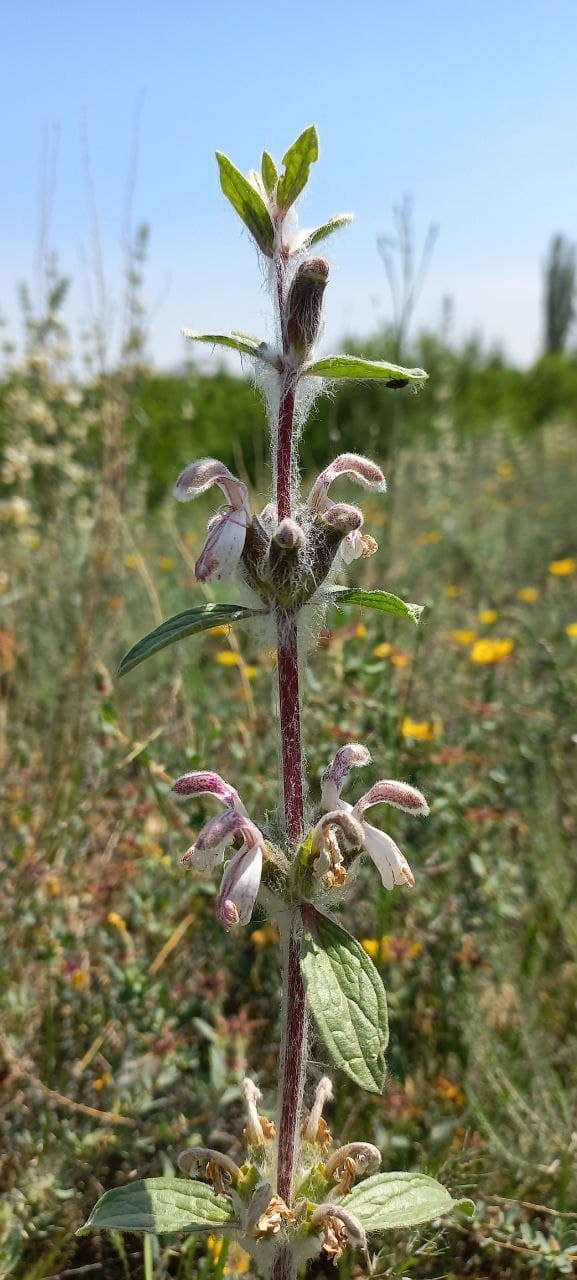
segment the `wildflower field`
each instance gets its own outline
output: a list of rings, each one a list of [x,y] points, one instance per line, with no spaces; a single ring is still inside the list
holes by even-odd
[[[65,1276],[218,1277],[246,1272],[247,1256],[223,1242],[75,1234],[101,1191],[136,1177],[172,1173],[181,1147],[196,1141],[241,1157],[243,1116],[241,1083],[250,1067],[266,1102],[274,1088],[278,1039],[278,956],[276,932],[259,907],[249,928],[227,935],[214,918],[216,879],[183,869],[179,861],[211,807],[176,804],[169,785],[185,769],[200,769],[207,759],[261,814],[277,806],[274,669],[269,637],[253,626],[214,629],[151,658],[144,671],[114,679],[122,653],[155,624],[199,601],[223,598],[218,584],[200,585],[193,574],[211,506],[208,499],[182,510],[167,497],[148,507],[144,482],[131,479],[135,437],[123,433],[130,389],[120,375],[83,397],[36,358],[2,385],[3,469],[0,580],[0,750],[3,786],[1,983],[5,1001],[1,1043],[0,1272],[26,1280]],[[375,1262],[374,1275],[422,1277],[544,1277],[573,1274],[577,1255],[577,891],[575,763],[577,750],[577,541],[575,429],[560,423],[522,434],[505,425],[456,433],[449,404],[426,443],[398,415],[395,448],[386,464],[389,492],[365,504],[365,530],[380,543],[377,555],[350,568],[350,583],[383,587],[427,607],[421,622],[333,610],[310,618],[321,644],[307,664],[304,724],[311,810],[317,809],[327,754],[348,741],[370,742],[375,768],[423,788],[432,809],[426,824],[390,810],[387,828],[409,854],[417,885],[385,893],[367,866],[350,883],[348,917],[386,982],[391,1027],[387,1082],[382,1097],[360,1093],[337,1071],[326,1122],[346,1140],[359,1132],[381,1149],[384,1169],[418,1167],[476,1201],[475,1217],[391,1234]],[[184,455],[197,453],[193,415],[183,411],[180,430]],[[315,1081],[328,1069],[323,1042],[313,1042]],[[344,1254],[338,1275],[367,1275]],[[266,482],[256,471],[253,487],[256,506]],[[334,1274],[326,1261],[315,1274]]]

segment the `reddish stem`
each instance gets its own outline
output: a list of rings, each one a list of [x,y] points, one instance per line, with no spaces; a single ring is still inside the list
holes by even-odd
[[[295,1162],[298,1148],[301,1099],[306,1052],[306,999],[300,965],[301,947],[301,923],[300,912],[296,910],[291,920],[286,963],[286,1014],[281,1052],[281,1107],[278,1144],[277,1185],[278,1193],[287,1204],[291,1203]]]
[[[293,427],[295,400],[295,390],[293,381],[288,382],[286,373],[282,380],[281,398],[279,412],[277,446],[277,482],[276,486],[279,522],[292,515],[292,461]]]
[[[298,651],[297,614],[280,612],[277,615],[278,643],[278,676],[285,828],[288,839],[294,844],[303,838],[304,831],[304,805]]]

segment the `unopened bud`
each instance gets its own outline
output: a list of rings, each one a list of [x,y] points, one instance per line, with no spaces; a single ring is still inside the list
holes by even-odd
[[[310,539],[312,546],[311,570],[316,586],[320,586],[327,576],[343,540],[350,534],[360,529],[363,524],[363,515],[359,508],[349,504],[332,504],[324,513],[315,513],[312,519],[310,529]]]
[[[291,353],[300,363],[309,356],[320,332],[323,297],[329,274],[329,265],[325,257],[308,258],[300,264],[293,278],[287,297],[285,311],[285,327]]]
[[[313,593],[315,586],[307,560],[305,535],[299,524],[291,518],[285,518],[278,527],[271,540],[268,556],[268,564],[269,576],[277,602],[284,607],[298,607],[307,601]]]

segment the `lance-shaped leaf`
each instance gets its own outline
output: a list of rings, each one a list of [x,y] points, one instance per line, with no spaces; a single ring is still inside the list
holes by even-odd
[[[310,165],[318,159],[319,151],[318,135],[315,126],[309,126],[296,140],[287,151],[283,158],[284,171],[278,183],[276,200],[279,209],[286,211],[294,202],[308,181]]]
[[[253,236],[263,253],[271,258],[273,252],[274,230],[266,205],[261,195],[245,176],[234,166],[230,159],[220,152],[215,152],[219,168],[221,189]]]
[[[261,339],[247,335],[238,331],[234,331],[229,334],[203,334],[184,327],[181,332],[186,339],[204,343],[214,346],[221,346],[233,349],[240,353],[267,360],[276,359],[273,353],[269,352],[266,344]]]
[[[326,595],[335,605],[356,605],[362,607],[367,607],[398,616],[407,617],[417,624],[426,606],[403,601],[402,599],[391,593],[381,590],[365,590],[361,588],[347,588],[334,586],[327,591]]]
[[[354,219],[354,215],[350,213],[336,215],[330,219],[326,223],[310,232],[302,243],[301,248],[307,250],[336,231],[351,223]]]
[[[264,151],[262,156],[261,167],[261,174],[263,183],[268,196],[272,194],[276,183],[278,179],[278,173],[274,161],[268,152]]]
[[[468,1214],[474,1213],[474,1203],[467,1199],[455,1200],[444,1186],[431,1177],[417,1173],[401,1172],[391,1172],[373,1175],[359,1184],[339,1203],[358,1218],[367,1232],[378,1232],[391,1229],[410,1227],[426,1222],[457,1209]]]
[[[125,654],[120,663],[117,673],[120,677],[137,666],[147,658],[179,640],[216,626],[234,622],[255,615],[259,611],[238,605],[211,603],[204,603],[182,612],[165,621],[141,639]]]
[[[75,1234],[82,1236],[95,1229],[153,1233],[159,1235],[178,1232],[200,1232],[222,1228],[234,1220],[234,1212],[231,1200],[227,1197],[216,1194],[209,1185],[198,1181],[167,1177],[160,1177],[133,1182],[106,1192],[97,1203],[86,1222]]]
[[[369,380],[381,380],[394,389],[398,389],[410,383],[418,384],[428,380],[428,374],[420,368],[406,368],[385,362],[370,360],[350,355],[329,355],[310,364],[303,369],[303,375],[312,376],[321,376],[327,379],[339,380],[344,379]]]
[[[358,941],[334,921],[312,908],[307,908],[302,950],[301,966],[308,1000],[318,1027],[333,1061],[360,1086],[372,1092],[381,1093],[385,1078],[384,1054],[388,1041],[388,1027],[386,995],[379,973]]]

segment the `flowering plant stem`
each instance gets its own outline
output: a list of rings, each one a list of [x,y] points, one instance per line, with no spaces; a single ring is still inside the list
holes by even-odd
[[[284,1014],[281,1038],[277,1175],[277,1192],[290,1205],[295,1162],[298,1145],[299,1116],[306,1062],[306,1000],[300,965],[300,912],[296,908],[290,915],[286,944],[283,949],[282,976]],[[288,841],[294,844],[304,837],[304,800],[298,650],[298,625],[296,612],[278,611],[276,616],[278,644],[278,676],[285,830]],[[292,516],[291,473],[292,469],[292,434],[294,410],[294,388],[285,386],[280,402],[277,465],[277,494],[279,518]],[[276,1280],[291,1273],[292,1261],[284,1249],[279,1252],[273,1273]]]

